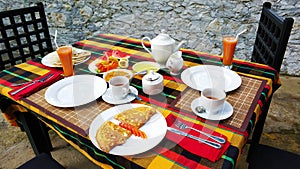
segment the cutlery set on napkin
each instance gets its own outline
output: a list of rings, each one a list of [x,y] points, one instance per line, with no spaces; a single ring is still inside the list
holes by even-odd
[[[230,141],[227,141],[227,137],[210,129],[203,126],[199,124],[195,124],[191,122],[181,119],[171,114],[166,117],[167,124],[169,132],[167,132],[166,137],[170,140],[176,143],[188,151],[192,153],[200,156],[214,162],[218,160],[224,153],[230,145]],[[182,126],[182,123],[189,127],[184,129],[177,124],[179,120]],[[189,128],[192,126],[193,129]]]
[[[62,73],[61,71],[50,71],[50,72],[31,81],[23,83],[17,84],[13,84],[10,86],[14,89],[9,92],[10,96],[16,100],[18,100],[22,98],[30,95],[46,87],[59,80],[63,78]]]

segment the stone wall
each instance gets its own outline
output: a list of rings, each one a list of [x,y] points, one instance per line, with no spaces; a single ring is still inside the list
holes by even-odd
[[[44,3],[50,29],[53,36],[55,29],[59,31],[58,44],[68,44],[101,33],[112,33],[135,37],[139,38],[144,35],[153,38],[159,33],[161,29],[166,29],[168,34],[178,41],[187,40],[183,47],[211,53],[221,55],[222,51],[221,34],[235,34],[239,31],[247,28],[247,32],[240,36],[236,51],[235,57],[248,60],[250,59],[261,9],[264,0],[160,0],[45,0]],[[285,56],[281,72],[283,74],[295,75],[300,76],[300,33],[299,29],[300,11],[300,1],[296,0],[270,0],[274,8],[281,16],[288,17],[293,17],[295,21]],[[0,0],[0,11],[21,7],[33,5],[38,0]]]

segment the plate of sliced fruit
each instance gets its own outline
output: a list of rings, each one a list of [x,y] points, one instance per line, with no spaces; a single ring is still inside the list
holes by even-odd
[[[96,73],[97,74],[101,73],[101,74],[117,68],[127,68],[128,66],[128,60],[130,56],[123,52],[116,50],[109,50],[111,51],[106,51],[102,57],[96,59],[92,62],[89,64],[88,68],[92,73]]]

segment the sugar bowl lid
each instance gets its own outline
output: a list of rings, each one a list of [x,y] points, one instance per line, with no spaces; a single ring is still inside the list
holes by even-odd
[[[144,76],[144,80],[145,79],[148,81],[154,81],[158,80],[161,76],[159,73],[153,72],[155,71],[151,69],[150,71],[151,72]]]

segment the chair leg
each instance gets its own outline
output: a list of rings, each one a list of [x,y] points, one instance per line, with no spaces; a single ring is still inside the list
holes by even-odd
[[[16,113],[17,118],[22,124],[23,128],[26,133],[34,152],[37,155],[43,153],[43,152],[48,154],[51,155],[49,151],[53,148],[52,147],[49,135],[46,129],[45,130],[46,127],[44,123],[40,122],[38,118],[31,113],[23,113],[19,112],[21,113]]]

